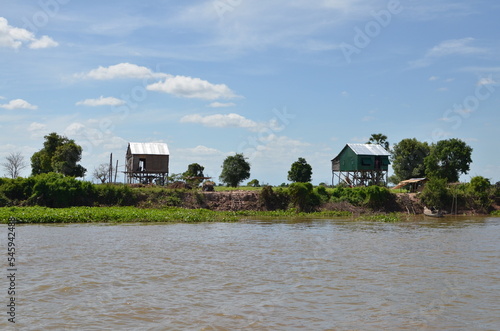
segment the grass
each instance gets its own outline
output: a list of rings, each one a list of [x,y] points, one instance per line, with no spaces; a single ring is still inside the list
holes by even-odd
[[[0,209],[0,223],[8,223],[9,216],[16,218],[18,223],[76,223],[109,222],[113,223],[124,222],[124,223],[131,222],[233,222],[239,219],[230,213],[220,213],[204,209],[189,209],[177,208],[153,209],[144,209],[133,207],[82,207],[60,208],[32,207],[5,207]]]
[[[492,211],[491,214],[493,216],[500,216],[500,210],[494,210],[496,211]]]
[[[231,191],[241,190],[244,191],[258,191],[262,190],[262,187],[243,186],[234,187],[220,186],[215,186],[214,189],[216,192]]]
[[[352,213],[337,211],[327,211],[311,213],[297,213],[293,209],[285,211],[247,211],[227,212],[213,211],[205,209],[187,209],[174,207],[159,209],[148,209],[132,207],[84,207],[56,208],[36,207],[4,207],[0,208],[0,223],[7,223],[10,217],[15,217],[18,223],[120,223],[143,222],[184,222],[188,223],[201,222],[235,222],[241,220],[252,218],[275,218],[290,219],[303,218],[310,219],[340,217],[349,217]]]
[[[359,216],[361,217],[356,218],[356,220],[367,221],[392,223],[404,221],[406,218],[405,214],[401,213],[390,213],[386,214],[378,214]]]

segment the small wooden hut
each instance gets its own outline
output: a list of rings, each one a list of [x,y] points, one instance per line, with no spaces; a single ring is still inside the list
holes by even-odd
[[[133,183],[166,185],[169,171],[169,150],[167,144],[163,143],[131,143],[128,144],[126,155],[125,170],[126,182],[130,184]]]
[[[343,182],[351,186],[385,185],[387,182],[387,174],[388,170],[390,153],[385,150],[381,145],[375,144],[347,144],[335,158],[331,160],[332,164],[332,185],[335,185],[335,178],[338,178],[338,183]]]

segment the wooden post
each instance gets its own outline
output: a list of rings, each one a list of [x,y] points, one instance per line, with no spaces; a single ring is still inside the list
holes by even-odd
[[[112,170],[112,153],[110,153],[110,160],[108,174],[108,182],[109,184],[112,180],[113,171]]]
[[[116,163],[115,172],[114,183],[116,183],[117,179],[118,166],[118,162],[119,162],[117,158]]]

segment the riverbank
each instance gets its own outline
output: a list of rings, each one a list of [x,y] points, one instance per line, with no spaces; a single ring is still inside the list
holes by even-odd
[[[338,217],[351,217],[352,213],[337,211],[327,211],[308,213],[298,213],[293,210],[281,211],[214,211],[206,209],[188,209],[175,207],[159,208],[115,207],[85,207],[53,208],[33,206],[34,207],[6,207],[0,208],[0,223],[8,223],[10,218],[15,218],[17,223],[23,224],[48,223],[123,223],[146,222],[181,222],[186,223],[209,222],[235,222],[252,218],[273,218],[292,219],[296,218],[305,219],[331,218]]]
[[[0,220],[6,222],[11,217],[17,217],[21,222],[36,223],[97,222],[187,222],[234,221],[247,217],[296,218],[312,218],[348,216],[398,215],[419,215],[423,213],[424,206],[421,200],[422,194],[398,193],[386,188],[375,186],[350,188],[341,186],[332,188],[323,186],[314,187],[309,183],[294,183],[287,187],[269,187],[229,189],[222,187],[215,187],[215,191],[206,192],[198,188],[189,188],[185,186],[166,187],[135,185],[98,185],[55,174],[45,174],[30,178],[0,179]],[[448,195],[443,198],[441,205],[450,207],[456,204],[455,215],[488,215],[491,211],[500,209],[498,192],[484,199],[480,196],[471,195],[469,191],[463,191],[467,194],[460,194],[453,204]],[[383,219],[398,219],[402,217],[379,216]]]

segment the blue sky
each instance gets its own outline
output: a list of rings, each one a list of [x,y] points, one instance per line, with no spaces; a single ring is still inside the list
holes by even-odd
[[[122,171],[127,142],[167,142],[171,153],[170,173],[183,173],[190,163],[197,162],[205,167],[205,174],[218,178],[224,158],[238,152],[247,156],[251,164],[251,177],[275,186],[287,181],[287,172],[298,157],[304,157],[313,167],[313,183],[331,182],[330,160],[348,143],[365,143],[373,132],[386,134],[391,145],[409,137],[431,143],[442,139],[460,138],[473,148],[471,171],[460,179],[467,182],[471,176],[482,175],[495,182],[500,180],[499,128],[500,83],[500,5],[497,1],[393,0],[250,1],[246,0],[170,1],[96,1],[44,0],[28,2],[0,0],[0,160],[12,152],[21,151],[27,160],[42,147],[44,135],[54,131],[73,139],[84,148],[82,165],[88,169],[86,179],[91,180],[92,169],[109,160],[109,152],[118,160]]]

